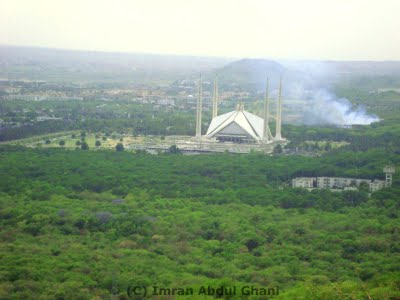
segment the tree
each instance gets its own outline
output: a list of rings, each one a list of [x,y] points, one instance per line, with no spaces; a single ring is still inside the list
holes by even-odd
[[[96,134],[95,137],[97,139],[101,138],[100,137],[99,134]]]
[[[88,150],[89,148],[88,144],[84,141],[81,143],[81,149],[84,150]]]
[[[313,144],[313,149],[316,150],[321,150],[321,148],[318,142],[315,142],[314,146]]]
[[[101,142],[98,140],[96,140],[95,145],[96,147],[100,147],[101,146]]]
[[[359,188],[359,190],[364,192],[367,193],[369,192],[369,184],[365,182],[361,182],[358,188]]]
[[[61,146],[65,146],[65,141],[64,140],[60,140],[59,145]]]
[[[76,137],[76,134],[72,134],[71,137],[73,139],[77,138]]]
[[[117,143],[116,147],[115,147],[117,152],[118,150],[119,152],[124,151],[124,147],[122,143]]]
[[[273,152],[275,154],[279,154],[283,152],[283,149],[281,145],[279,143],[278,145],[274,147]]]
[[[171,145],[169,148],[168,152],[172,154],[180,154],[183,152],[175,145]]]
[[[81,133],[81,138],[85,138],[86,136],[86,134],[83,130]]]
[[[80,146],[81,145],[81,141],[79,140],[77,140],[76,143],[77,146]]]
[[[324,150],[327,151],[328,151],[332,150],[332,146],[331,143],[327,142],[325,145]]]
[[[103,141],[106,141],[107,139],[106,135],[105,137],[104,135],[102,138]]]
[[[253,250],[259,246],[259,242],[255,239],[249,239],[245,244],[247,247],[249,252],[253,251]]]
[[[48,139],[46,139],[45,144],[50,144],[52,142]]]

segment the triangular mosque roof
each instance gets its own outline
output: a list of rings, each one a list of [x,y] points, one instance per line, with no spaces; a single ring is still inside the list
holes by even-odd
[[[261,140],[263,135],[264,119],[257,116],[242,109],[239,109],[234,111],[223,114],[212,119],[211,123],[205,136],[211,137],[228,127],[230,124],[235,123],[242,129],[256,140]]]

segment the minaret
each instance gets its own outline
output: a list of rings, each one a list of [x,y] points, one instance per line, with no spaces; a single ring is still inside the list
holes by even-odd
[[[282,78],[280,78],[279,89],[279,94],[277,102],[277,108],[276,125],[276,129],[275,140],[282,140],[281,133],[281,122],[282,104]]]
[[[386,175],[385,186],[387,187],[391,187],[392,183],[392,177],[395,172],[395,167],[390,165],[386,166],[385,166],[383,170],[384,171]]]
[[[266,88],[264,106],[264,122],[263,135],[263,139],[266,143],[267,142],[271,139],[272,139],[272,135],[270,131],[269,124],[269,114],[270,116],[269,107],[269,96],[268,94],[269,82],[267,77]]]
[[[198,94],[197,107],[196,126],[196,137],[201,137],[201,131],[202,113],[202,78],[200,73],[200,76],[198,86]]]
[[[214,86],[214,92],[213,105],[212,118],[213,118],[217,117],[218,113],[218,78],[217,74],[215,79]]]

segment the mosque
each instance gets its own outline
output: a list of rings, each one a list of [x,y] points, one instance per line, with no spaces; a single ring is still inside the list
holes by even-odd
[[[219,100],[218,91],[218,80],[216,79],[214,83],[214,89],[212,105],[212,119],[205,135],[202,135],[202,108],[203,104],[202,85],[201,75],[198,86],[198,91],[196,115],[196,132],[194,137],[182,136],[173,137],[175,136],[166,137],[165,142],[161,144],[155,143],[156,144],[131,145],[131,149],[139,149],[157,153],[157,151],[169,151],[170,145],[176,145],[182,152],[189,153],[208,153],[213,152],[246,153],[255,152],[272,153],[274,148],[278,145],[283,146],[289,142],[281,136],[282,106],[282,82],[280,79],[278,97],[276,101],[276,112],[273,116],[270,111],[270,99],[268,93],[268,79],[267,81],[264,105],[263,118],[244,110],[243,104],[238,104],[235,110],[224,114],[218,115],[218,104]],[[273,135],[269,126],[271,120],[276,122],[275,129],[275,135]]]
[[[270,115],[270,101],[268,93],[268,79],[265,94],[263,118],[244,110],[243,104],[238,104],[236,110],[220,115],[218,115],[218,80],[216,79],[214,83],[214,91],[212,107],[212,120],[205,135],[201,136],[202,112],[202,81],[200,76],[198,88],[198,94],[196,116],[196,134],[194,140],[200,143],[214,145],[210,148],[221,148],[222,145],[226,145],[228,152],[231,147],[236,148],[260,150],[264,152],[271,152],[274,146],[278,144],[286,144],[288,141],[282,137],[281,133],[282,111],[282,82],[280,79],[279,88],[279,94],[276,103],[276,116]],[[275,135],[273,136],[269,126],[271,118],[275,119],[276,124],[275,129]]]

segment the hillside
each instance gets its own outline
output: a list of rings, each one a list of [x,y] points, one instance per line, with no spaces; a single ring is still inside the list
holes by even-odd
[[[230,86],[234,85],[250,90],[252,89],[263,90],[265,86],[265,81],[268,76],[272,86],[277,86],[279,77],[283,77],[285,85],[300,84],[305,87],[318,87],[329,88],[336,84],[340,84],[344,82],[366,80],[372,87],[386,85],[390,87],[396,87],[400,76],[400,62],[372,61],[311,61],[289,60],[275,61],[264,59],[242,59],[240,60],[231,62],[224,66],[216,70],[222,82]]]
[[[188,74],[211,71],[209,70],[220,67],[231,61],[231,59],[224,58],[168,55],[133,53],[123,53],[92,51],[85,51],[45,48],[32,47],[0,46],[0,78],[10,78],[14,80],[28,79],[32,80],[67,81],[76,81],[83,80],[91,82],[131,82],[135,80],[143,81],[166,80],[171,81],[175,79],[184,77]]]
[[[229,63],[215,71],[221,79],[227,86],[234,84],[243,88],[258,88],[265,87],[266,78],[268,77],[271,81],[271,85],[276,85],[278,81],[276,80],[288,70],[280,64],[274,61],[263,59],[243,59]]]

